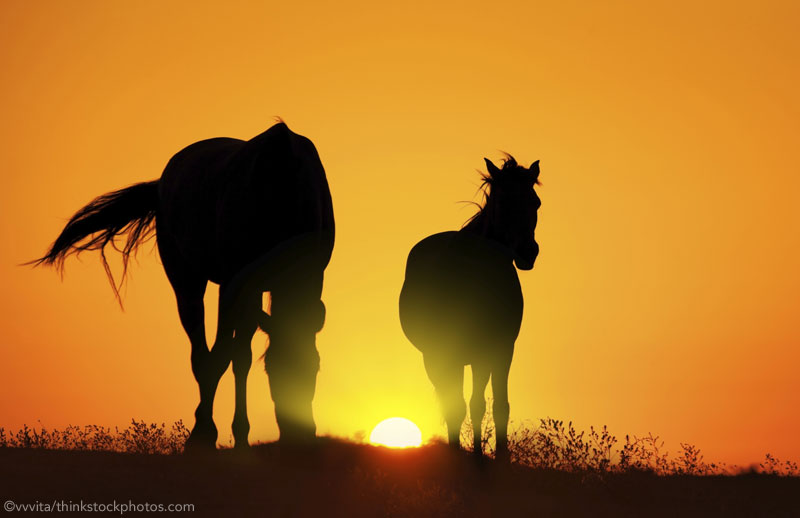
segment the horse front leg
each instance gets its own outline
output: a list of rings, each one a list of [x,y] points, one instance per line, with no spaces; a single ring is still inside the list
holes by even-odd
[[[491,373],[493,397],[493,413],[495,425],[496,437],[496,460],[507,461],[509,458],[507,431],[510,413],[510,408],[508,396],[508,380],[513,350],[506,357],[497,359]]]
[[[316,350],[300,353],[285,351],[271,343],[265,355],[265,365],[279,431],[279,440],[283,443],[292,443],[301,444],[313,441],[317,435],[312,404],[315,392],[316,380],[319,367],[319,356]]]
[[[489,366],[479,362],[474,362],[472,365],[473,389],[470,404],[470,415],[472,423],[473,433],[473,453],[477,456],[482,456],[482,423],[486,408],[485,393],[486,387],[490,377],[491,372]]]
[[[280,433],[280,441],[286,443],[308,443],[316,438],[316,425],[314,420],[312,403],[315,393],[317,375],[320,363],[320,357],[316,347],[316,334],[322,329],[325,319],[325,307],[320,298],[322,287],[322,275],[319,271],[316,275],[308,274],[301,278],[293,278],[285,285],[275,287],[271,294],[271,313],[268,319],[261,318],[259,323],[270,335],[269,346],[264,357],[271,395],[274,403],[276,419]]]
[[[466,406],[463,395],[463,385],[464,365],[447,357],[430,353],[423,355],[423,359],[427,374],[435,388],[446,422],[448,433],[448,444],[455,449],[460,449],[460,432],[466,413]]]

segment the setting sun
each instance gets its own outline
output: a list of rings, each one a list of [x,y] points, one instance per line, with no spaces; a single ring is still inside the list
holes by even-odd
[[[417,447],[421,445],[422,439],[421,431],[414,423],[407,419],[399,417],[393,417],[382,421],[375,427],[370,435],[370,442],[374,444],[395,448]]]

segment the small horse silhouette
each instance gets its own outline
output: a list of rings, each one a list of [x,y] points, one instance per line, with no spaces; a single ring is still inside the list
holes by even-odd
[[[310,139],[294,134],[282,121],[249,141],[227,138],[213,138],[192,144],[172,157],[159,180],[134,185],[99,197],[75,213],[45,256],[34,263],[62,266],[68,254],[99,249],[108,276],[120,304],[119,288],[113,278],[104,253],[107,244],[115,245],[115,237],[127,233],[127,241],[123,249],[123,283],[129,257],[154,231],[163,266],[175,293],[181,323],[191,342],[191,367],[200,390],[200,402],[195,413],[196,420],[186,448],[214,449],[218,433],[212,417],[213,401],[220,378],[232,362],[235,381],[235,412],[232,427],[236,447],[248,447],[247,378],[252,361],[251,340],[258,325],[271,337],[265,360],[281,440],[304,441],[314,437],[316,429],[311,408],[319,365],[315,334],[324,326],[325,308],[320,298],[325,270],[334,245],[334,217],[327,179],[317,151]],[[204,295],[208,281],[220,284],[217,336],[211,350],[207,345],[204,324]],[[270,314],[262,311],[262,293],[270,291]]]
[[[508,458],[507,429],[509,414],[507,383],[515,342],[520,329],[523,311],[523,297],[515,265],[522,270],[532,269],[539,250],[534,235],[540,201],[533,187],[538,184],[539,165],[537,160],[527,169],[521,166],[509,154],[501,169],[485,158],[489,175],[484,177],[485,203],[460,231],[443,232],[427,237],[413,247],[408,258],[404,283],[399,300],[400,321],[405,335],[422,354],[426,371],[435,388],[444,412],[450,446],[459,448],[460,429],[466,413],[462,389],[465,365],[472,365],[473,391],[470,405],[475,453],[482,456],[481,425],[485,410],[485,390],[491,376],[494,401],[493,409],[496,431],[496,452],[498,458]]]

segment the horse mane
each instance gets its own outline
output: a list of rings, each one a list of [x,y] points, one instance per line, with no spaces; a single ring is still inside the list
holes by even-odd
[[[491,186],[497,182],[501,182],[506,178],[508,173],[521,172],[526,172],[529,170],[524,167],[519,165],[515,158],[510,153],[502,152],[505,156],[500,171],[503,173],[500,179],[494,178],[488,173],[482,171],[478,171],[481,177],[481,183],[477,190],[483,193],[483,205],[473,201],[463,202],[478,206],[478,211],[473,215],[462,225],[462,229],[478,218],[483,212],[486,207],[488,199],[491,194]],[[537,177],[534,185],[542,185]]]

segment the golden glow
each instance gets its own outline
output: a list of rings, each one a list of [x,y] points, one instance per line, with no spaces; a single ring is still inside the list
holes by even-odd
[[[381,445],[393,448],[400,448],[417,447],[421,445],[422,441],[422,436],[420,430],[414,423],[407,419],[400,417],[393,417],[380,422],[373,430],[369,437],[370,442],[377,445]]]
[[[132,2],[40,0],[3,0],[0,4],[0,331],[0,426],[91,424],[126,427],[132,417],[158,423],[181,419],[191,426],[199,393],[190,368],[189,341],[181,328],[172,291],[156,254],[143,249],[131,266],[121,313],[96,253],[68,259],[63,283],[55,271],[15,266],[40,255],[74,212],[97,195],[158,176],[173,153],[196,140],[220,136],[251,138],[282,117],[293,130],[314,140],[327,172],[336,214],[336,246],[325,276],[326,323],[317,340],[321,359],[314,409],[320,435],[351,436],[390,414],[407,416],[428,435],[443,435],[442,418],[420,354],[403,336],[396,309],[407,255],[413,244],[431,233],[458,228],[474,211],[461,200],[474,200],[484,156],[498,160],[506,150],[525,164],[541,158],[540,256],[533,271],[520,273],[526,308],[508,382],[513,421],[562,418],[581,427],[606,424],[618,435],[658,433],[672,452],[681,440],[701,447],[707,460],[747,465],[771,454],[800,461],[800,328],[797,324],[800,288],[800,177],[796,150],[800,137],[799,1],[793,0],[672,0],[668,2],[520,0],[281,2],[228,1],[224,4],[186,0]],[[278,434],[262,361],[266,337],[259,332],[253,341],[254,362],[248,385],[251,442],[275,440]],[[230,371],[221,380],[214,411],[221,441],[229,439],[235,393]],[[207,339],[215,338],[216,285],[206,294]]]

